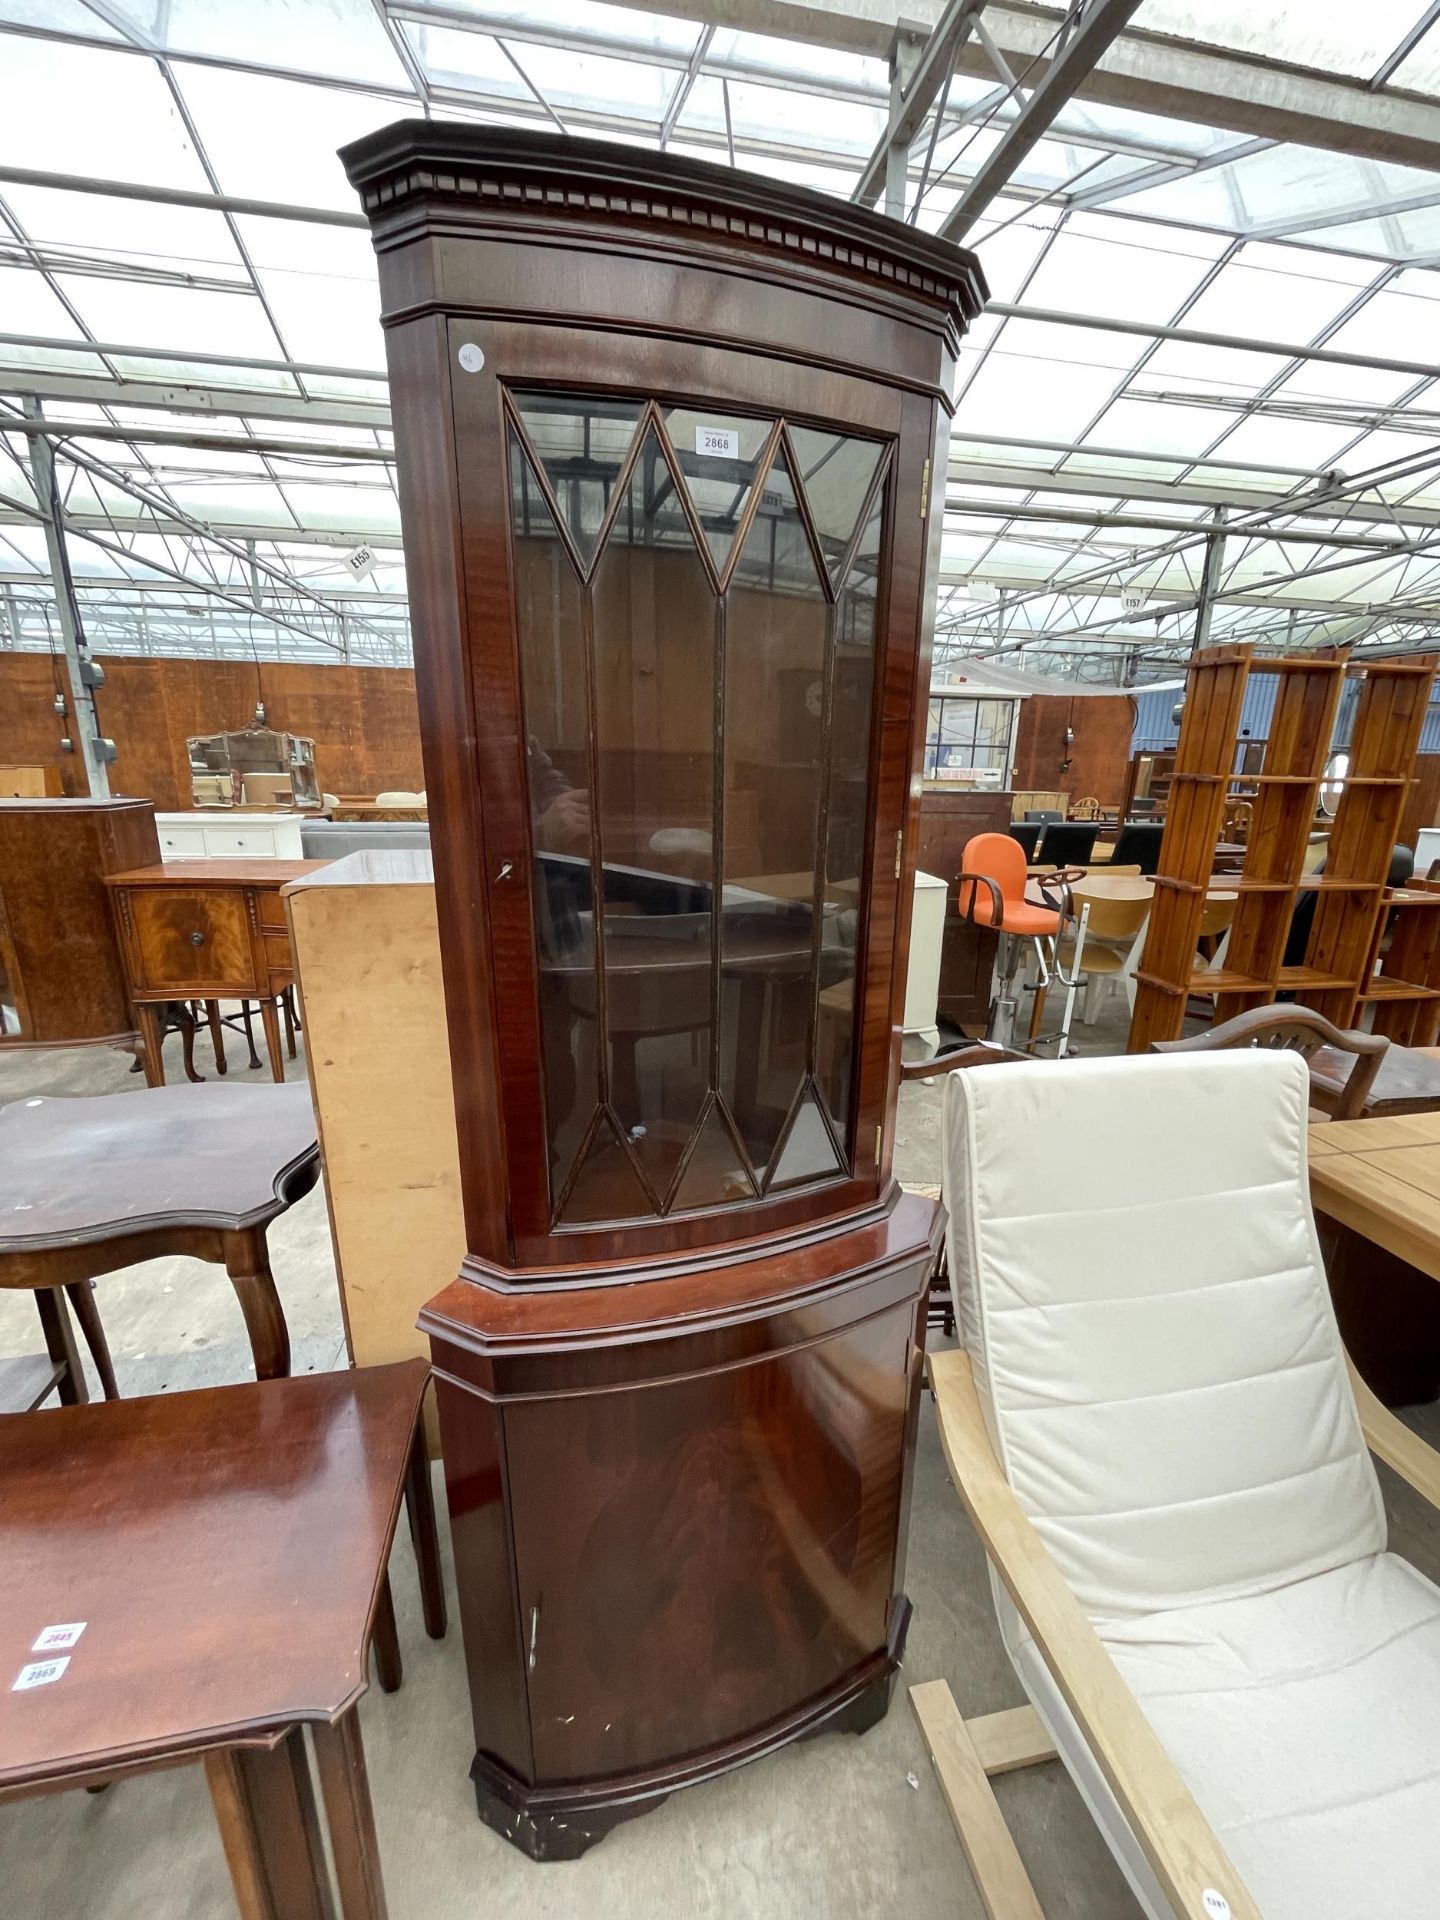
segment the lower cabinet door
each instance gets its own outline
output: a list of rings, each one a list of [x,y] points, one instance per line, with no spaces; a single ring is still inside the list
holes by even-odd
[[[209,989],[237,993],[247,989],[258,991],[245,896],[241,890],[169,887],[135,889],[128,894],[139,972],[138,986],[151,992],[170,990],[175,998],[204,997]]]
[[[615,1391],[573,1394],[506,1407],[505,1426],[535,1767],[539,1780],[604,1778],[719,1747],[816,1702],[886,1643],[902,1509],[913,1306],[909,1303],[822,1341],[751,1364]]]

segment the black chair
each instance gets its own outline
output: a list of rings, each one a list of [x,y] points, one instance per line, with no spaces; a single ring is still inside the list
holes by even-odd
[[[1016,839],[1024,850],[1027,865],[1035,864],[1038,845],[1044,830],[1043,823],[1028,820],[1022,823],[1012,822],[1008,829],[1010,836]]]
[[[1153,797],[1135,796],[1130,803],[1130,811],[1134,814],[1149,814],[1155,811],[1157,803]]]
[[[1150,876],[1156,874],[1164,828],[1162,823],[1145,822],[1141,823],[1126,822],[1117,834],[1112,857],[1112,865],[1138,865],[1141,875]]]
[[[1044,827],[1039,856],[1045,863],[1063,867],[1088,864],[1092,859],[1099,826],[1095,823],[1063,822]]]
[[[1047,809],[1026,809],[1024,816],[1025,823],[1039,823],[1043,825],[1062,823],[1065,818],[1063,811]]]
[[[1319,896],[1315,889],[1304,887],[1304,878],[1314,878],[1324,873],[1326,864],[1323,859],[1311,875],[1302,877],[1301,885],[1291,917],[1282,964],[1286,967],[1304,965]],[[1414,852],[1401,844],[1393,848],[1386,884],[1392,888],[1404,886],[1414,875]]]

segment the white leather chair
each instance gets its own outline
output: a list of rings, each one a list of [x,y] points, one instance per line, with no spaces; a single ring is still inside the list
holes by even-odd
[[[1321,1263],[1306,1179],[1307,1064],[1295,1053],[1264,1051],[1001,1066],[952,1076],[946,1089],[945,1156],[949,1265],[963,1350],[930,1357],[942,1438],[957,1487],[987,1547],[1003,1639],[1034,1712],[963,1723],[943,1680],[912,1690],[914,1703],[990,1913],[1041,1913],[985,1782],[986,1771],[1059,1754],[1151,1920],[1362,1920],[1431,1920],[1440,1910],[1440,1589],[1387,1549],[1386,1519],[1366,1444],[1440,1505],[1440,1460],[1348,1373]]]

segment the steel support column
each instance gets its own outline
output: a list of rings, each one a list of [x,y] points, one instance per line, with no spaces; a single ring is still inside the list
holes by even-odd
[[[1224,512],[1218,509],[1213,517],[1213,531],[1207,536],[1196,608],[1196,620],[1191,652],[1198,652],[1208,645],[1215,600],[1220,589],[1224,565],[1225,517]]]
[[[92,681],[95,670],[88,651],[70,567],[55,476],[53,452],[45,435],[36,433],[30,443],[31,472],[45,536],[52,588],[62,634],[70,693],[71,736],[84,762],[88,792],[94,798],[109,798],[108,764],[112,749],[102,735],[95,706]],[[28,396],[23,403],[27,418],[38,423],[43,416],[40,400]]]

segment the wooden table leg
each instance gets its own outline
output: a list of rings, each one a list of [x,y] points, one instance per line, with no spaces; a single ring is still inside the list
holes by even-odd
[[[49,1356],[52,1362],[65,1365],[65,1372],[55,1386],[60,1402],[67,1405],[87,1403],[89,1399],[88,1387],[62,1291],[58,1289],[38,1288],[34,1296]]]
[[[408,1519],[418,1572],[426,1633],[433,1639],[443,1639],[447,1626],[447,1614],[430,1468],[426,1446],[424,1420],[417,1425],[412,1443],[406,1478],[406,1502]]]
[[[278,1083],[283,1083],[285,1076],[284,1061],[281,1045],[280,1026],[277,1005],[274,997],[267,997],[260,1004],[273,1080]]]
[[[386,1920],[387,1910],[357,1709],[352,1708],[333,1725],[315,1724],[312,1731],[321,1792],[325,1808],[338,1888],[341,1920]]]
[[[218,1001],[210,1000],[205,1003],[215,1060],[217,1073],[223,1076],[228,1071],[223,1036],[223,1028]]]
[[[206,1754],[205,1770],[241,1920],[335,1920],[302,1729],[292,1728],[274,1749],[228,1748]]]
[[[112,1359],[94,1295],[93,1284],[89,1279],[66,1284],[65,1292],[83,1332],[103,1388],[105,1399],[118,1399],[119,1395]]]
[[[157,1087],[165,1085],[163,1057],[163,1026],[160,1007],[152,1003],[139,1003],[133,1008],[142,1040],[141,1062],[148,1085]]]
[[[372,1630],[371,1643],[375,1655],[377,1674],[383,1691],[393,1692],[399,1689],[403,1678],[403,1667],[388,1571],[383,1577]]]
[[[244,1026],[249,1058],[248,1065],[251,1070],[257,1070],[262,1064],[255,1045],[251,1004],[248,999],[241,999],[241,1014]]]
[[[288,1376],[290,1369],[290,1349],[288,1329],[269,1264],[263,1227],[222,1233],[222,1243],[226,1269],[244,1315],[258,1380]]]

